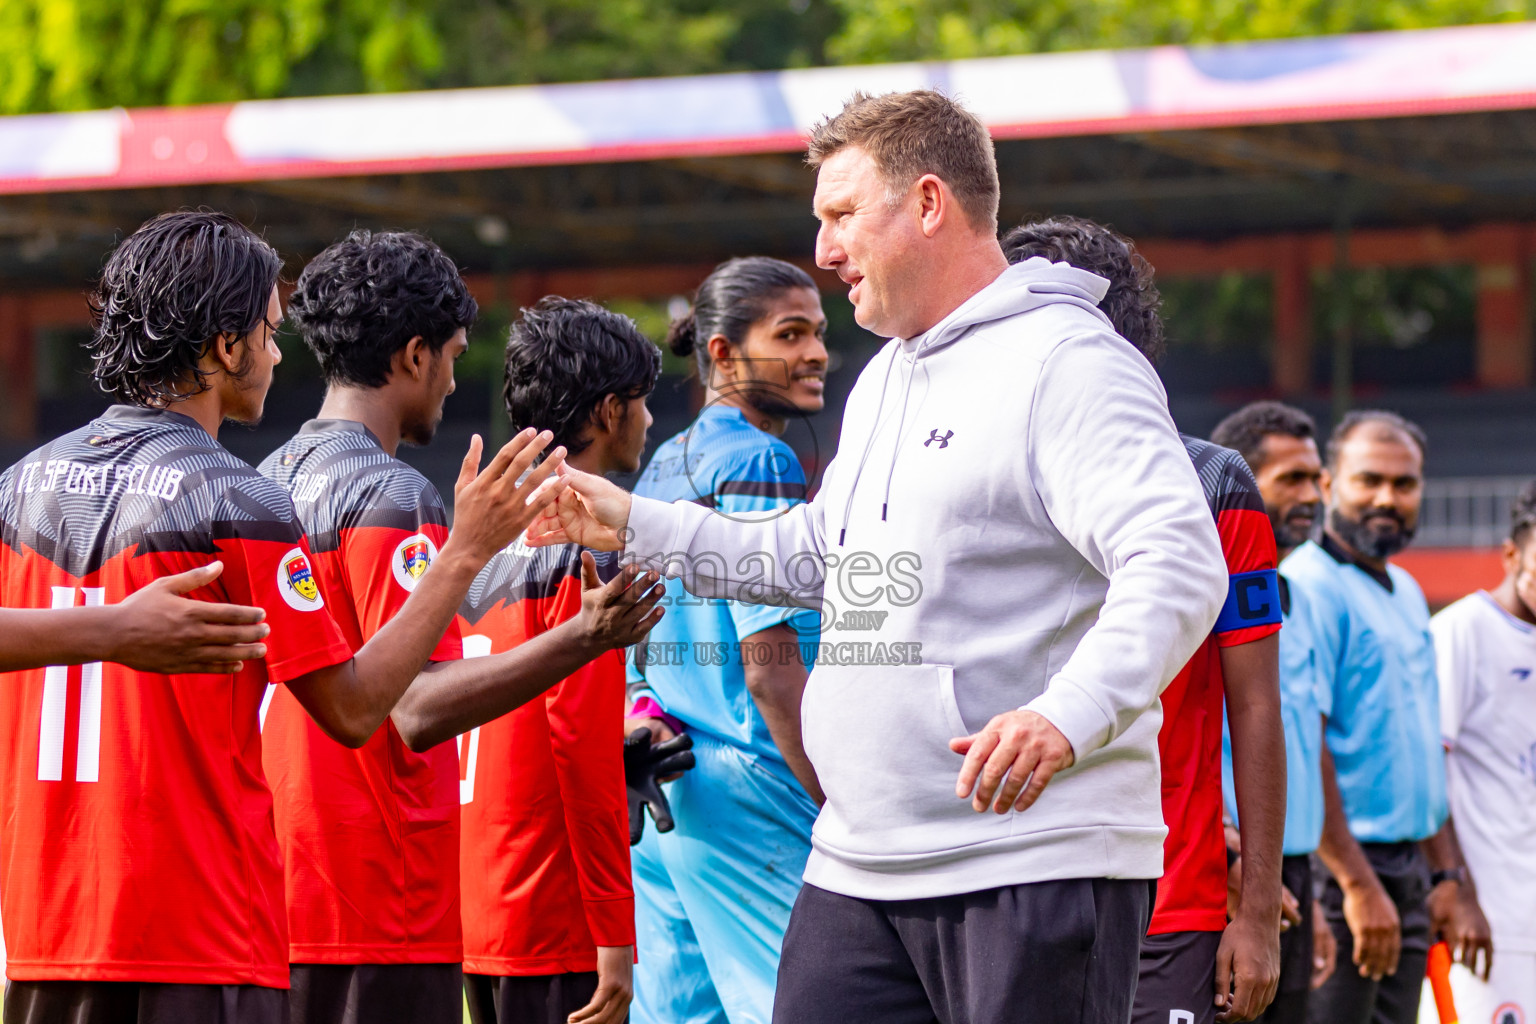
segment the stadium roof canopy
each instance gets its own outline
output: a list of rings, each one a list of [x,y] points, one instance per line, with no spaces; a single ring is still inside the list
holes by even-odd
[[[1536,23],[1520,23],[1203,47],[1172,47],[627,81],[265,101],[171,109],[116,110],[0,118],[0,287],[80,286],[116,237],[159,210],[206,203],[252,220],[289,257],[307,257],[355,225],[420,227],[433,233],[473,271],[698,263],[749,250],[804,258],[815,230],[808,208],[813,178],[799,157],[808,127],[854,92],[933,86],[956,94],[984,119],[998,139],[1006,222],[1029,212],[1077,212],[1109,221],[1138,236],[1207,240],[1329,228],[1345,216],[1356,226],[1394,227],[1536,220]]]

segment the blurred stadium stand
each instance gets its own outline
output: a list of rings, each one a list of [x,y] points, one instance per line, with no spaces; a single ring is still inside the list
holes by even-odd
[[[1429,498],[1416,566],[1437,604],[1485,580],[1502,506],[1517,481],[1536,474],[1536,358],[1531,319],[1531,269],[1536,250],[1536,23],[1524,23],[1205,47],[1091,52],[862,67],[0,118],[0,457],[12,459],[41,437],[76,425],[105,403],[90,391],[77,345],[88,319],[82,293],[109,246],[151,214],[200,204],[228,210],[263,230],[297,272],[305,260],[355,226],[423,229],[464,266],[482,305],[500,316],[549,292],[661,305],[689,291],[718,259],[758,251],[808,264],[816,226],[808,212],[813,178],[799,157],[806,128],[857,89],[946,88],[977,110],[997,136],[1005,226],[1031,215],[1076,212],[1135,236],[1165,285],[1173,346],[1164,373],[1180,426],[1200,434],[1243,401],[1269,395],[1301,402],[1325,424],[1346,404],[1391,407],[1421,422],[1431,437]],[[226,443],[253,460],[265,454],[319,404],[312,363],[299,353],[285,363],[263,428],[227,430]],[[452,397],[442,443],[412,455],[446,490],[461,442],[473,428],[496,433],[493,358]],[[854,326],[839,284],[823,274],[839,363],[828,392],[832,411],[877,343]],[[671,375],[655,397],[658,440],[687,422],[698,391]],[[795,442],[814,470],[835,448],[835,412],[796,429]]]

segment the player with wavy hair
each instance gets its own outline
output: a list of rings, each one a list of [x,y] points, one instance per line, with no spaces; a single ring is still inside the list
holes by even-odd
[[[569,671],[545,696],[475,730],[464,740],[462,882],[465,928],[465,987],[471,1019],[477,1024],[534,1024],[567,1019],[585,1024],[620,1024],[629,1006],[635,953],[635,918],[628,843],[623,655],[612,650]],[[651,419],[645,403],[661,372],[661,354],[630,319],[588,301],[548,297],[520,313],[506,343],[504,396],[511,425],[547,424],[579,468],[600,475],[637,472]],[[501,553],[484,569],[459,613],[466,650],[483,653],[524,650],[563,630],[579,609],[583,577],[608,578],[618,572],[617,557],[566,545],[531,551],[519,544]]]
[[[1154,268],[1127,237],[1090,220],[1069,215],[1059,215],[1030,221],[1012,229],[1002,237],[1003,251],[1010,261],[1037,256],[1089,271],[1110,282],[1109,288],[1099,306],[1123,338],[1131,342],[1154,366],[1162,360],[1167,348],[1164,322],[1161,315],[1162,297],[1156,285]]]
[[[653,602],[632,569],[605,587],[575,587],[569,621],[540,644],[464,661],[457,620],[445,624],[425,669],[360,748],[349,749],[318,730],[292,695],[277,689],[265,714],[264,766],[274,792],[278,839],[284,852],[290,929],[291,1011],[297,1024],[459,1024],[462,1008],[458,753],[451,739],[528,702],[596,656],[642,637]],[[321,253],[301,274],[289,306],[300,334],[318,360],[328,388],[318,415],[263,462],[260,470],[290,493],[309,540],[315,578],[325,587],[332,615],[351,649],[362,650],[399,618],[450,544],[446,511],[434,486],[396,455],[401,444],[427,444],[438,426],[477,308],[451,259],[429,240],[417,234],[356,232]]]
[[[286,1021],[289,973],[282,866],[263,766],[257,713],[269,684],[278,684],[336,743],[358,747],[376,731],[438,643],[475,574],[559,489],[558,483],[533,497],[560,458],[518,480],[545,445],[530,433],[509,444],[479,473],[479,443],[472,444],[457,483],[457,525],[402,612],[360,649],[349,646],[331,615],[304,532],[286,493],[217,443],[222,423],[258,421],[280,353],[272,336],[281,318],[277,255],[259,236],[226,214],[198,211],[161,215],[130,236],[108,259],[94,303],[100,320],[90,346],[99,383],[125,402],[26,457],[0,479],[0,586],[7,606],[36,608],[111,605],[130,598],[164,576],[221,561],[222,573],[195,596],[261,607],[271,628],[264,654],[231,675],[159,674],[103,662],[15,673],[0,686],[0,725],[5,776],[0,866],[7,881],[3,911],[10,952],[6,1021]]]

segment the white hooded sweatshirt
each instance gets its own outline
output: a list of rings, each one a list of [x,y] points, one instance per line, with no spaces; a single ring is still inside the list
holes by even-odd
[[[1161,874],[1163,841],[1158,750],[1159,694],[1210,631],[1226,593],[1226,570],[1213,519],[1167,408],[1165,392],[1148,361],[1114,331],[1098,307],[1108,283],[1093,274],[1035,257],[1013,266],[921,337],[890,342],[867,365],[848,399],[838,449],[815,499],[757,524],[721,516],[698,504],[633,499],[628,557],[678,577],[697,595],[824,607],[822,646],[801,706],[804,747],[828,799],[815,826],[805,881],[845,896],[880,899],[923,898],[1068,877],[1156,878]],[[1026,812],[978,813],[954,792],[962,760],[947,743],[983,728],[994,715],[1022,707],[1042,714],[1070,740],[1076,759]]]

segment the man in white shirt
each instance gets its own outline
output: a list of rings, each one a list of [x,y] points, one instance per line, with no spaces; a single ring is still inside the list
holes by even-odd
[[[1152,367],[1098,308],[1109,282],[1092,273],[1037,257],[1009,266],[997,239],[998,182],[993,144],[980,120],[937,91],[854,97],[813,132],[808,154],[816,168],[817,263],[847,282],[858,323],[891,340],[863,370],[843,411],[838,451],[815,497],[770,520],[740,522],[697,503],[634,498],[598,477],[574,472],[566,478],[580,492],[529,533],[532,543],[579,542],[664,568],[695,595],[822,608],[826,628],[801,705],[802,741],[827,799],[815,823],[804,880],[783,943],[773,1017],[776,1024],[931,1024],[938,1021],[1122,1024],[1128,1020],[1153,887],[1163,865],[1158,695],[1210,633],[1230,586],[1214,519]],[[851,638],[831,628],[844,605],[878,621],[878,632]]]
[[[1468,870],[1460,886],[1475,887],[1499,956],[1472,962],[1472,970],[1458,963],[1453,969],[1452,980],[1459,1018],[1468,1024],[1521,1024],[1536,1019],[1536,542],[1536,483],[1524,487],[1512,509],[1510,537],[1503,544],[1504,579],[1492,592],[1478,591],[1443,610],[1431,620],[1439,677],[1441,731],[1446,749],[1447,797]]]

